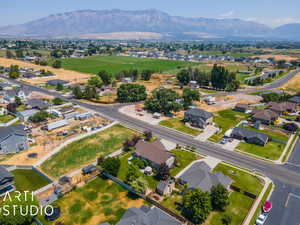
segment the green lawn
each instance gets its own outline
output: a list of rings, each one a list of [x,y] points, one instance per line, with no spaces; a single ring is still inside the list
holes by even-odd
[[[205,223],[205,225],[223,225],[222,220],[224,217],[224,215],[229,215],[232,219],[232,221],[230,225],[238,225],[242,224],[243,221],[251,207],[254,201],[253,199],[241,193],[237,192],[232,192],[230,195],[229,199],[230,205],[226,208],[225,212],[216,212],[212,213],[212,214]]]
[[[232,110],[225,110],[215,113],[213,120],[217,127],[221,128],[222,131],[220,133],[216,134],[209,138],[209,140],[215,142],[219,142],[224,135],[226,131],[236,126],[239,122],[243,120],[247,120],[248,116],[247,114],[239,112]]]
[[[270,141],[264,146],[261,146],[253,144],[246,143],[241,141],[237,147],[238,150],[249,153],[271,160],[278,160],[281,155],[286,145]]]
[[[6,123],[14,119],[15,117],[9,114],[5,115],[0,116],[0,123]]]
[[[67,194],[52,204],[61,208],[61,214],[60,218],[50,224],[54,224],[57,222],[61,222],[66,225],[82,225],[80,224],[91,225],[100,224],[108,221],[111,224],[116,224],[121,218],[127,209],[133,207],[139,208],[145,202],[141,199],[134,199],[129,196],[127,191],[120,186],[111,181],[100,178],[96,178],[96,179],[81,187]]]
[[[191,128],[185,125],[184,121],[183,123],[183,118],[169,118],[171,119],[164,120],[159,123],[160,125],[165,126],[169,128],[174,129],[181,132],[189,134],[193,136],[197,136],[201,134],[201,131],[196,129]]]
[[[11,172],[14,176],[15,182],[15,186],[17,190],[22,191],[34,191],[50,183],[47,179],[39,174],[33,170],[21,169],[16,169]]]
[[[187,151],[178,149],[174,149],[174,150],[170,151],[175,155],[177,162],[179,165],[178,167],[174,167],[171,171],[171,175],[174,176],[175,176],[181,171],[189,165],[194,161],[200,159],[201,157],[192,152]]]
[[[196,65],[196,63],[181,61],[168,60],[158,59],[151,59],[130,57],[120,56],[92,56],[94,57],[82,58],[70,58],[62,60],[62,66],[64,69],[73,70],[81,72],[96,74],[101,70],[105,70],[114,74],[119,72],[123,70],[138,69],[138,70],[149,69],[161,72],[173,69]]]
[[[126,155],[122,156],[120,160],[121,160],[121,164],[118,175],[117,177],[122,180],[125,181],[129,166],[128,161],[128,160],[131,156],[131,153],[127,153]],[[157,185],[158,185],[159,181],[154,178],[156,177],[146,175],[141,172],[140,174],[148,183],[150,188],[154,190],[155,190]]]
[[[234,180],[233,185],[239,187],[241,190],[249,192],[254,194],[257,195],[262,191],[263,185],[259,178],[256,177],[248,173],[225,164],[221,163],[215,167],[213,171],[216,172],[221,172],[226,175],[230,177]]]
[[[68,173],[74,170],[81,168],[86,165],[96,160],[100,156],[104,156],[109,154],[121,148],[124,141],[128,138],[130,138],[137,134],[137,132],[126,128],[120,125],[115,125],[112,127],[108,128],[105,130],[92,135],[70,144],[65,147],[48,159],[41,165],[41,169],[46,173],[55,178]]]

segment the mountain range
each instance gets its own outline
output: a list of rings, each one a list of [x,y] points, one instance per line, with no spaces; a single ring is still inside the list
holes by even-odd
[[[245,39],[279,39],[300,40],[300,24],[288,24],[274,29],[262,24],[250,21],[246,21],[239,19],[228,19],[192,18],[173,16],[161,11],[155,10],[147,10],[129,11],[115,9],[111,10],[83,10],[56,14],[22,24],[0,27],[0,37],[55,38],[104,39]]]

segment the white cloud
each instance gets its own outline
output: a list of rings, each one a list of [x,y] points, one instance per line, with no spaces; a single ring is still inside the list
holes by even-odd
[[[298,18],[275,18],[277,19],[273,19],[271,22],[272,25],[277,26],[278,26],[291,23],[300,23],[300,19]]]
[[[224,18],[229,18],[235,15],[235,13],[232,9],[232,11],[229,11],[224,13],[219,16],[219,17]]]

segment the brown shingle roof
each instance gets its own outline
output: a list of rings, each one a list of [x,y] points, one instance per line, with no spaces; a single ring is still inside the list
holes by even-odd
[[[162,143],[158,140],[157,140],[153,142],[146,142],[142,140],[141,140],[135,145],[136,149],[135,151],[136,155],[140,156],[153,162],[160,165],[161,164],[165,163],[172,155],[171,153],[167,151]]]
[[[253,118],[258,119],[260,119],[268,121],[276,120],[279,116],[276,112],[266,109],[268,110],[257,110],[253,116]]]
[[[289,102],[283,102],[279,103],[275,102],[271,102],[268,104],[269,108],[270,109],[276,111],[282,112],[291,111],[295,111],[297,109],[297,105],[295,103]]]

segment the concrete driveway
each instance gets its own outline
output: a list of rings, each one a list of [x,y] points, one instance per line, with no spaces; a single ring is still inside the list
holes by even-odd
[[[205,128],[203,131],[199,136],[195,137],[196,140],[205,141],[213,135],[220,129],[212,125],[210,125],[206,127]]]
[[[237,146],[238,146],[241,141],[236,139],[232,139],[234,140],[230,142],[225,143],[227,144],[222,145],[224,149],[231,151],[234,151]]]

